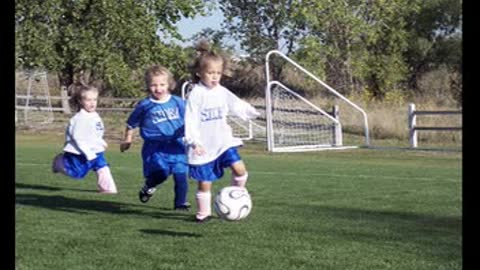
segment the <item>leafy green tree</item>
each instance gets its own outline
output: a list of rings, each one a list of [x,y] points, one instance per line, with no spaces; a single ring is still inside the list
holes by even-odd
[[[303,21],[297,17],[297,12],[299,1],[285,0],[219,0],[220,8],[223,12],[226,19],[225,22],[226,27],[232,36],[240,41],[241,48],[249,52],[253,58],[263,61],[265,54],[272,49],[277,49],[289,54],[294,51],[295,42],[303,32]]]
[[[419,14],[408,19],[409,39],[409,46],[404,55],[410,71],[408,75],[408,84],[411,89],[417,90],[417,82],[420,77],[430,71],[444,67],[453,75],[452,80],[452,88],[453,94],[459,98],[461,97],[462,52],[462,0],[425,0],[422,5]]]
[[[226,43],[226,39],[227,39],[229,35],[227,31],[221,30],[215,30],[209,27],[208,27],[193,35],[189,40],[190,41],[194,44],[203,39],[208,41],[214,48],[224,50],[222,51],[227,51],[231,54],[233,54],[234,49],[234,45],[229,45]]]
[[[300,1],[276,0],[266,1],[224,0],[219,2],[226,19],[225,25],[232,35],[240,41],[242,48],[252,55],[258,62],[263,61],[265,55],[269,50],[278,49],[293,57],[316,74],[325,77],[327,82],[342,93],[367,89],[372,95],[380,98],[388,91],[400,88],[408,71],[403,55],[408,45],[407,19],[418,12],[421,0],[372,1],[344,0],[340,1],[322,0],[304,0]],[[281,69],[274,72],[279,74]]]
[[[359,91],[366,89],[374,96],[380,98],[388,91],[401,87],[402,81],[408,71],[402,55],[408,45],[407,41],[406,18],[418,11],[420,1],[416,0],[381,1],[364,1],[346,0],[342,1],[314,0],[310,1],[303,1],[304,7],[301,11],[306,19],[306,25],[309,35],[300,41],[300,47],[297,53],[298,58],[307,65],[325,75],[327,83],[341,92],[346,93],[355,90]]]
[[[42,1],[24,0],[16,0],[15,9],[16,67],[28,69],[40,67],[58,73],[61,85],[70,86],[76,78],[86,73],[89,81],[102,81],[106,89],[112,90],[110,94],[117,96],[136,96],[142,87],[141,75],[146,65],[157,62],[167,66],[175,73],[180,76],[184,75],[186,56],[179,47],[168,45],[160,39],[160,35],[181,39],[175,25],[182,17],[192,17],[203,10],[204,4],[202,0],[46,0]]]

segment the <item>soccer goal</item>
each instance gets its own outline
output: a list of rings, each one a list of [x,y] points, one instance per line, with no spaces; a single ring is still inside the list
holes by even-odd
[[[25,126],[38,127],[47,124],[53,123],[54,117],[50,96],[50,93],[48,83],[47,73],[42,71],[32,70],[33,71],[19,72],[16,73],[15,88],[15,100],[16,104],[15,109],[15,123],[27,125]]]
[[[254,138],[254,134],[256,129],[261,129],[262,127],[250,120],[246,121],[242,119],[232,115],[228,115],[227,118],[228,123],[231,127],[234,136],[240,138],[244,140],[250,140]],[[192,89],[193,85],[191,81],[187,81],[183,83],[181,88],[182,96],[184,100],[188,99],[188,95]]]
[[[329,86],[281,52],[277,50],[273,50],[266,54],[266,78],[267,84],[266,88],[265,101],[266,107],[267,145],[268,151],[275,152],[295,152],[337,149],[358,148],[358,144],[349,146],[343,145],[343,131],[342,124],[338,117],[338,111],[328,112],[324,109],[308,100],[279,81],[270,79],[269,63],[271,55],[278,55],[299,70],[318,83],[325,89],[351,106],[363,116],[363,124],[365,139],[365,145],[369,145],[368,123],[365,111]]]

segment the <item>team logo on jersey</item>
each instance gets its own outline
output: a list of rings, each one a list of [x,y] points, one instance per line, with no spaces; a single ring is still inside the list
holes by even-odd
[[[152,111],[152,122],[155,124],[169,120],[173,120],[181,118],[180,117],[179,111],[177,107],[174,107],[170,108],[166,108],[163,110]]]
[[[221,119],[223,118],[222,107],[213,107],[215,108],[211,108],[203,109],[200,114],[201,118],[202,123],[203,122]]]
[[[103,126],[102,122],[96,122],[96,126],[95,124],[96,130],[104,130],[104,126]]]

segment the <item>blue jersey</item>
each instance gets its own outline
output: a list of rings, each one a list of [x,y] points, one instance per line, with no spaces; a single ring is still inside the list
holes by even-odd
[[[161,102],[154,100],[149,97],[142,100],[137,104],[134,110],[130,115],[127,121],[128,128],[133,129],[139,127],[141,137],[146,141],[172,141],[184,137],[184,124],[185,102],[179,97],[171,95],[167,102]]]
[[[164,176],[174,173],[185,173],[188,169],[186,154],[186,147],[184,141],[184,122],[185,104],[184,100],[179,97],[171,95],[167,101],[161,102],[148,98],[141,100],[130,115],[127,121],[127,125],[129,129],[140,128],[140,134],[144,141],[142,149],[143,169],[144,175],[147,179],[159,171],[163,171]]]

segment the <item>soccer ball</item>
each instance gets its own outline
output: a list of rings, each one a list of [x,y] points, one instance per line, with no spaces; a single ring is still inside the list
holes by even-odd
[[[217,194],[214,201],[214,207],[215,211],[220,218],[230,221],[234,221],[243,219],[248,216],[250,212],[252,207],[252,203],[250,195],[246,188],[234,186],[229,186],[221,189]]]

